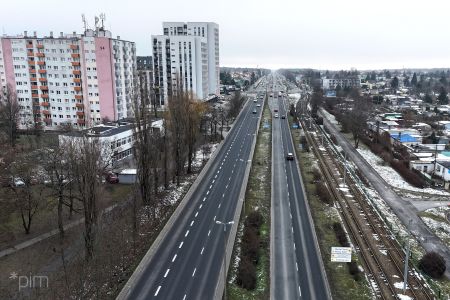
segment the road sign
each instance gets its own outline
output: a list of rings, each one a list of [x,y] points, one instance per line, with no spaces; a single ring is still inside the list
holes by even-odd
[[[331,261],[334,262],[351,262],[351,257],[352,251],[350,247],[332,247],[331,250]]]

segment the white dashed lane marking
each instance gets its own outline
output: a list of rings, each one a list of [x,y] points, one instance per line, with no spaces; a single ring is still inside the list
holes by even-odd
[[[182,247],[184,242],[181,242],[179,246],[179,249]]]
[[[172,262],[174,262],[177,256],[177,254],[175,254],[172,260]]]
[[[161,285],[160,287],[159,285],[154,295],[155,296],[157,296],[159,292],[160,288],[161,290]]]
[[[164,275],[164,278],[166,278],[170,270],[171,269],[167,269]]]

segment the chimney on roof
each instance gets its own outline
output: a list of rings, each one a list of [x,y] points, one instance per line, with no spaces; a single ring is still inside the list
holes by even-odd
[[[50,38],[53,38],[53,31],[50,31]]]
[[[63,36],[63,32],[60,32],[60,36],[62,39]]]
[[[34,31],[33,34],[33,35],[36,39],[37,35],[37,31]]]
[[[120,40],[120,36],[117,36],[117,39]]]
[[[27,31],[24,31],[24,37],[27,37]]]
[[[75,38],[76,35],[76,31],[73,31],[73,35]]]

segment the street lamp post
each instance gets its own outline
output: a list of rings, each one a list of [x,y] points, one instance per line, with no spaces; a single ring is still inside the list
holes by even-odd
[[[223,239],[224,241],[224,255],[223,262],[224,280],[224,298],[225,300],[227,299],[226,286],[227,283],[226,278],[226,238],[226,231],[227,225],[231,225],[234,224],[234,221],[226,222],[222,222],[217,220],[215,224],[222,225],[224,229]]]

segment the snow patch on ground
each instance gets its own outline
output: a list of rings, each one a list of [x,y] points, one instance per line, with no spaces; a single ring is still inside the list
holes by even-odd
[[[445,243],[448,245],[448,241],[447,243],[446,241],[450,240],[450,224],[444,222],[440,222],[430,218],[426,217],[422,217],[422,219],[427,226]]]
[[[403,287],[404,283],[402,282],[398,282],[394,283],[395,288],[399,289],[403,289]],[[406,289],[409,289],[409,287],[407,284]]]
[[[398,298],[401,300],[412,300],[412,298],[406,295],[401,294],[397,294]]]
[[[450,193],[443,191],[437,190],[430,188],[421,189],[412,186],[403,179],[394,169],[389,166],[381,165],[385,162],[381,158],[376,155],[369,150],[363,149],[356,149],[363,157],[377,172],[386,182],[395,188],[407,190],[415,192],[419,192],[429,194],[450,196]]]

